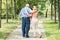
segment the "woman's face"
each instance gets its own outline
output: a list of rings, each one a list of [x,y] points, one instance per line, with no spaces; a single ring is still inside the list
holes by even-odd
[[[33,10],[37,11],[37,7],[35,6],[33,6]]]
[[[33,9],[36,9],[36,6],[33,6]]]

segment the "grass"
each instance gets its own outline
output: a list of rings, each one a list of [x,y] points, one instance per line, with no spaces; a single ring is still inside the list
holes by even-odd
[[[9,34],[10,33],[19,25],[17,24],[21,21],[15,20],[13,20],[9,19],[9,24],[8,22],[7,24],[5,19],[2,19],[2,28],[0,28],[0,40],[5,40],[5,39]]]
[[[46,35],[48,40],[60,40],[60,29],[58,29],[58,23],[54,23],[54,21],[52,20],[48,20],[50,21],[44,21],[44,26],[46,27],[44,27],[46,31]]]

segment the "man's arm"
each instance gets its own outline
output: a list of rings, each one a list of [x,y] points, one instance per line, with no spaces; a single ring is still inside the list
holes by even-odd
[[[24,11],[24,13],[26,16],[30,16],[29,12],[27,11],[30,11],[26,8]]]
[[[25,13],[25,15],[30,16],[32,16],[32,12],[33,13],[31,9],[29,7],[27,10],[28,13]]]
[[[22,16],[22,9],[21,9],[18,15],[18,21]]]
[[[30,16],[30,14],[26,13],[24,13],[25,15]]]

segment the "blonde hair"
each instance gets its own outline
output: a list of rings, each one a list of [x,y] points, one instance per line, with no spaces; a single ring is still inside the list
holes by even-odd
[[[32,9],[37,11],[37,7],[35,6],[34,5]]]

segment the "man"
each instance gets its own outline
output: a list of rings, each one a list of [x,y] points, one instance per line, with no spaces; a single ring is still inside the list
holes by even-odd
[[[30,16],[29,16],[32,12],[32,10],[28,7],[30,7],[29,4],[25,4],[27,5],[23,8],[22,8],[20,12],[20,16],[22,17],[22,36],[28,38],[29,38],[29,35],[28,35],[30,27]]]

